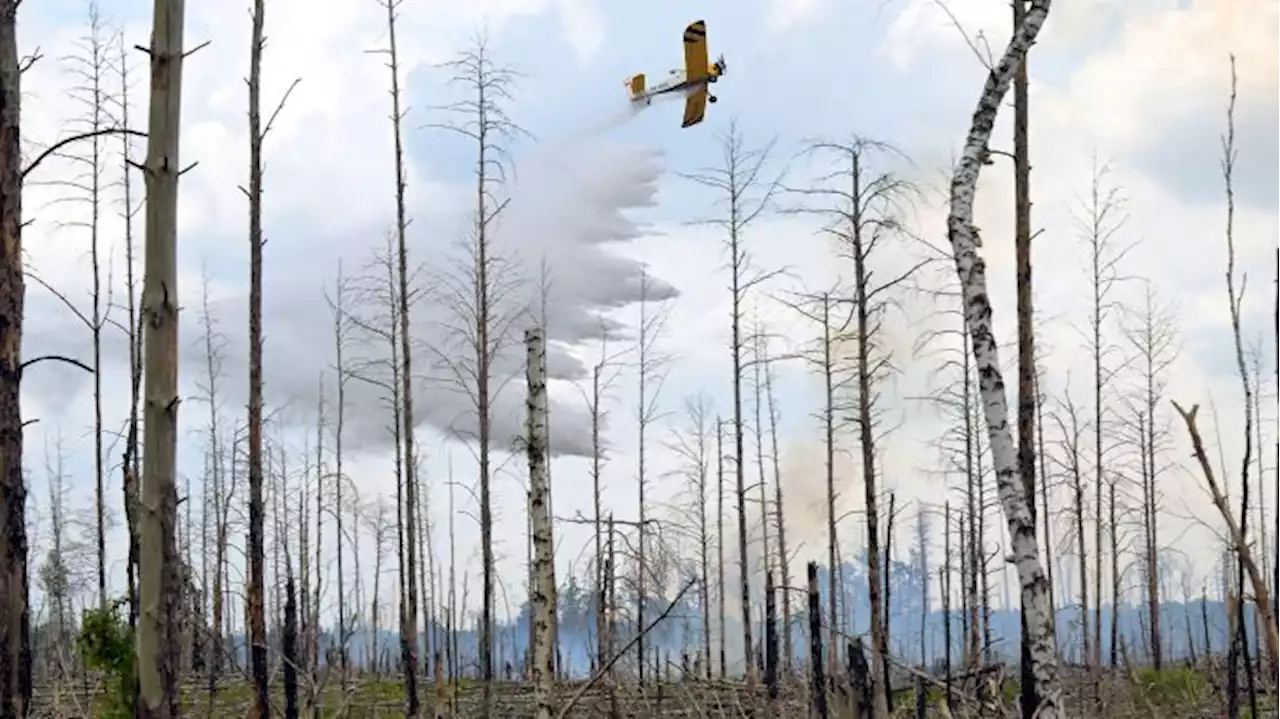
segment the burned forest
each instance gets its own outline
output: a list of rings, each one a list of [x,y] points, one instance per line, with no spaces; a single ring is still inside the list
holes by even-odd
[[[1280,713],[1280,202],[1275,3],[1271,0],[1067,4],[1043,0],[907,0],[891,4],[713,0],[694,10],[599,2],[184,0],[0,1],[0,718],[701,719],[1096,719],[1126,717],[1259,719]]]

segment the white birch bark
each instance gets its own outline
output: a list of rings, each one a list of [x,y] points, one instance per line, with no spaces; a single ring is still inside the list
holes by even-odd
[[[1009,422],[1009,410],[993,326],[991,305],[987,289],[984,260],[976,252],[981,243],[973,219],[974,200],[980,171],[988,155],[988,144],[998,112],[1018,68],[1046,20],[1052,0],[1033,0],[1021,26],[1017,28],[997,66],[989,73],[976,108],[960,160],[952,177],[948,231],[963,295],[964,310],[971,337],[999,495],[1012,540],[1012,558],[1018,572],[1032,672],[1043,700],[1035,715],[1040,719],[1057,719],[1064,716],[1047,579],[1041,565],[1032,514],[1018,476],[1016,450]]]
[[[530,481],[529,504],[528,508],[533,536],[532,593],[531,601],[534,625],[531,674],[534,685],[538,719],[550,719],[553,715],[552,700],[555,678],[554,622],[557,605],[550,509],[548,501],[548,424],[545,346],[542,329],[536,328],[526,331],[528,400],[527,447]]]

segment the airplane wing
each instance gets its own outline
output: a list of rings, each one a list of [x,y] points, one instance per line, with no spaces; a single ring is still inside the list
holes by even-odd
[[[699,123],[703,120],[707,103],[708,95],[708,90],[704,84],[695,91],[687,95],[682,127],[683,129]]]
[[[691,82],[702,80],[708,75],[708,53],[706,41],[706,26],[704,21],[700,20],[692,23],[686,28],[683,38],[684,46],[686,78]]]

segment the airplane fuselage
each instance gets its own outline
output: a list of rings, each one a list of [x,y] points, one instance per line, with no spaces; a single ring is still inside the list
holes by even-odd
[[[688,80],[686,71],[673,70],[665,81],[649,87],[643,92],[632,96],[632,102],[642,102],[651,103],[653,98],[660,95],[678,92],[682,92],[688,96],[713,81],[714,76],[709,75],[696,80]]]

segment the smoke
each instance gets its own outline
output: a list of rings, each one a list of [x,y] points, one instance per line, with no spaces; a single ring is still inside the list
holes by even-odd
[[[598,123],[588,126],[579,134],[582,136],[595,137],[612,130],[620,128],[628,123],[645,108],[646,104],[626,101],[626,104],[613,113],[602,118]]]
[[[658,153],[608,141],[596,132],[540,146],[521,159],[507,186],[511,199],[491,231],[491,254],[504,259],[496,283],[504,289],[493,305],[510,341],[493,366],[492,447],[513,448],[523,429],[523,332],[545,310],[548,339],[548,369],[551,380],[576,380],[586,373],[573,347],[602,336],[620,337],[626,328],[609,313],[639,300],[642,264],[611,251],[614,246],[641,238],[644,229],[633,213],[654,204],[662,169]],[[305,241],[310,249],[287,255],[269,244],[264,269],[265,394],[269,405],[295,404],[301,410],[288,413],[300,426],[312,424],[320,375],[325,374],[331,402],[336,378],[333,321],[323,293],[332,295],[339,257],[344,258],[344,275],[386,272],[368,265],[385,245],[386,229],[370,226],[359,240],[324,235]],[[470,231],[470,194],[460,193],[448,212],[431,214],[425,202],[409,208],[410,216],[429,220],[409,226],[410,260],[424,263],[415,280],[421,297],[412,310],[415,424],[471,439],[477,433],[472,393],[439,357],[464,358],[469,351],[456,333],[458,314],[429,296],[440,287],[437,273],[467,274],[464,243]],[[226,338],[223,390],[227,407],[248,394],[243,360],[247,355],[247,274],[237,267],[236,277],[215,277],[215,285],[231,282],[211,305]],[[374,450],[389,445],[391,419],[385,388],[363,380],[346,382],[344,440],[352,450]],[[589,418],[584,405],[553,401],[552,452],[561,455],[588,455],[590,450]],[[183,349],[184,377],[203,381],[204,361],[196,304],[187,300]],[[361,336],[344,350],[346,362],[386,358],[385,341]],[[654,299],[675,297],[676,289],[652,277],[648,294]],[[546,267],[549,289],[542,309],[540,268]],[[377,308],[350,308],[362,314],[381,314]]]

